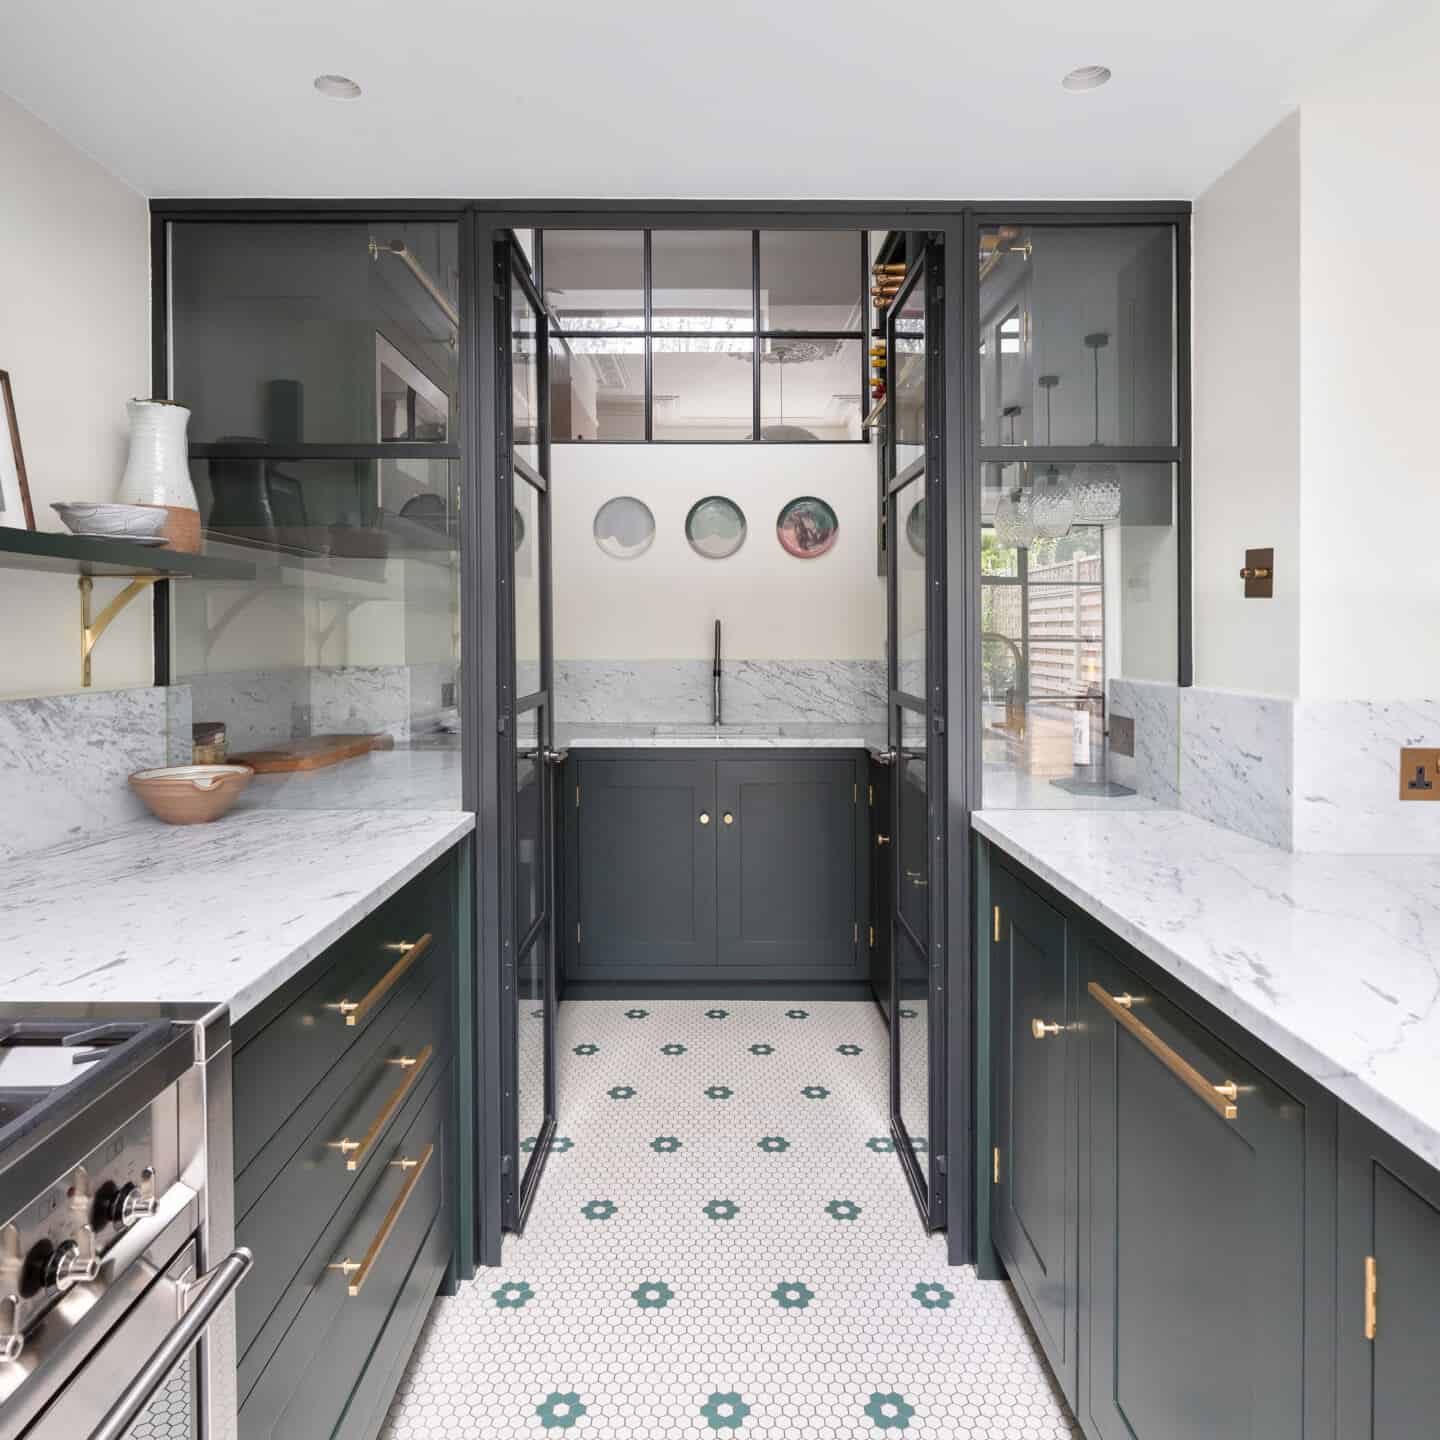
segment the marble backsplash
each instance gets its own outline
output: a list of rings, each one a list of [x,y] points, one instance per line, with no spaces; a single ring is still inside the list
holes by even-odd
[[[828,722],[883,725],[885,718],[885,666],[877,660],[726,660],[722,673],[722,709],[725,723]],[[559,722],[709,724],[712,718],[712,665],[710,660],[555,660],[555,713]]]
[[[7,859],[98,835],[140,818],[147,812],[125,782],[132,771],[188,761],[191,715],[188,686],[83,693],[0,702],[0,813],[7,821],[0,829],[0,859]]]
[[[1122,755],[1110,747],[1107,758],[1108,778],[1134,789],[1138,794],[1164,808],[1178,808],[1180,773],[1179,740],[1179,686],[1160,682],[1116,678],[1109,681],[1109,715],[1129,718],[1134,726],[1134,755]]]

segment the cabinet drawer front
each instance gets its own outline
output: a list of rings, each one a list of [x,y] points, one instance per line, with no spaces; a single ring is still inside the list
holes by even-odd
[[[1089,1419],[1099,1440],[1210,1440],[1219,1435],[1301,1440],[1305,1411],[1305,1109],[1296,1099],[1099,947],[1085,942],[1082,948],[1082,1022],[1090,1041],[1089,1227],[1090,1241]],[[1234,1093],[1202,1095],[1198,1087],[1234,1084]],[[1142,1028],[1140,1033],[1113,1017],[1116,1004]],[[1091,981],[1112,1001],[1109,1007],[1089,991]]]
[[[235,1171],[241,1173],[264,1144],[324,1076],[375,1025],[415,969],[433,970],[436,954],[448,946],[448,912],[432,875],[413,882],[338,942],[317,963],[317,980],[237,1052],[233,1062]]]
[[[356,1211],[328,1231],[301,1277],[308,1287],[304,1301],[268,1364],[245,1398],[240,1413],[241,1440],[310,1440],[331,1435],[344,1412],[412,1270],[438,1220],[448,1224],[450,1095],[448,1073],[443,1073],[400,1139],[386,1142],[369,1191]],[[363,1272],[331,1267],[366,1264]],[[448,1256],[449,1230],[443,1236]]]
[[[237,1238],[254,1252],[257,1264],[237,1298],[237,1339],[242,1358],[324,1230],[352,1189],[371,1183],[379,1153],[389,1144],[393,1127],[411,1097],[427,1088],[448,1058],[438,1033],[443,985],[437,983],[413,999],[407,1011],[372,1050],[343,1094],[309,1129],[277,1175],[237,1224]],[[289,1127],[274,1143],[281,1146],[288,1138]]]

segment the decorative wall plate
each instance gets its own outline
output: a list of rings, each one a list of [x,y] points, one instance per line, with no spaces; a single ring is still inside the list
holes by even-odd
[[[619,496],[606,501],[596,513],[593,525],[594,538],[599,548],[613,558],[624,560],[636,558],[647,550],[653,542],[655,534],[655,521],[652,511],[645,503],[632,496]]]
[[[923,496],[911,507],[906,518],[905,531],[908,542],[917,555],[924,557],[926,553],[926,502]]]
[[[802,496],[791,501],[782,509],[777,520],[777,536],[782,547],[793,556],[804,559],[818,558],[831,550],[838,536],[838,519],[833,509],[827,502],[812,496]]]
[[[685,522],[686,537],[693,550],[705,558],[722,559],[730,557],[741,548],[747,536],[747,524],[743,511],[734,501],[722,496],[709,496],[700,500],[690,509]]]

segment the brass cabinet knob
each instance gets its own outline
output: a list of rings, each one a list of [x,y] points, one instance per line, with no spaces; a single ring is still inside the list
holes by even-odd
[[[1042,1039],[1047,1035],[1058,1035],[1062,1027],[1057,1023],[1047,1023],[1037,1018],[1032,1020],[1031,1029],[1033,1037],[1037,1039]]]
[[[728,826],[733,825],[734,821],[733,813],[727,811],[723,816],[723,823]]]
[[[702,825],[707,825],[710,823],[711,817],[708,812],[702,811],[699,816],[699,823]]]
[[[877,834],[876,839],[877,846],[885,846],[891,844],[891,837],[887,835]]]

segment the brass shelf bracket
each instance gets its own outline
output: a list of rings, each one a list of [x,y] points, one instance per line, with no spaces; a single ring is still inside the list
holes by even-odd
[[[126,587],[117,595],[92,619],[93,577],[83,574],[78,581],[81,599],[81,685],[88,689],[92,682],[92,654],[99,640],[113,621],[139,596],[149,590],[158,580],[167,577],[152,575],[132,577]]]

